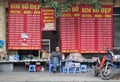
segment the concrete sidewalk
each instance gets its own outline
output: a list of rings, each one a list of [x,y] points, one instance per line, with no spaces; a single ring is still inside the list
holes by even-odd
[[[60,82],[96,82],[100,81],[105,82],[109,81],[112,82],[120,82],[120,80],[103,80],[99,77],[95,77],[93,71],[94,70],[91,70],[87,73],[83,73],[77,74],[79,73],[74,74],[70,74],[56,73],[55,74],[47,72],[26,72],[28,71],[24,72],[0,72],[0,82],[57,82],[55,81]]]

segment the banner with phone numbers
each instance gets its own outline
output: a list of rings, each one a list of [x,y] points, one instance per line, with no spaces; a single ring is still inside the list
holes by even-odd
[[[78,52],[85,53],[106,53],[106,49],[111,49],[112,51],[113,37],[113,33],[112,35],[113,29],[113,7],[111,6],[101,6],[103,7],[99,10],[100,9],[94,9],[90,6],[82,5],[73,5],[71,9],[69,11],[65,12],[63,12],[62,16],[60,18],[60,29],[61,45],[62,53]]]
[[[18,50],[40,50],[41,48],[42,33],[41,28],[40,21],[41,23],[40,16],[41,18],[40,11],[40,7],[39,3],[35,2],[9,2],[9,6],[8,9],[9,7],[8,22],[8,49],[15,50],[15,49]]]

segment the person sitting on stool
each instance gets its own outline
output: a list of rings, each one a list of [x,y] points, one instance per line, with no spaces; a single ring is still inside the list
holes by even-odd
[[[53,65],[53,73],[57,72],[58,71],[57,68],[59,68],[60,64],[59,66],[60,62],[61,59],[62,61],[62,54],[60,52],[60,48],[57,46],[55,50],[55,52],[54,50],[51,54],[51,62]]]

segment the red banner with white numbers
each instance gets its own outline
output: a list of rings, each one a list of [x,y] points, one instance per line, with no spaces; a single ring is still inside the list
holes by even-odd
[[[99,11],[98,9],[94,9],[90,6],[82,5],[73,5],[70,11],[68,12],[63,12],[63,14],[60,18],[60,30],[61,44],[62,52],[65,53],[73,52],[90,53],[106,53],[106,49],[108,48],[112,50],[113,38],[112,31],[113,33],[113,7],[111,6],[102,6],[102,7]]]
[[[40,23],[40,7],[39,3],[35,2],[9,2],[9,6],[8,9],[9,7],[8,22],[8,49],[15,50],[13,49],[22,50],[40,50],[41,48],[42,32],[40,26],[41,28]]]

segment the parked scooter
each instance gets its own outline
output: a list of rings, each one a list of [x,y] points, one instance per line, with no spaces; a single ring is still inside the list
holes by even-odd
[[[107,51],[108,54],[103,56],[101,61],[100,62],[100,58],[98,58],[95,66],[94,75],[96,76],[100,75],[101,79],[106,80],[108,80],[113,77],[114,71],[113,73],[114,69],[113,59],[113,55],[114,55],[112,51],[108,50]]]

